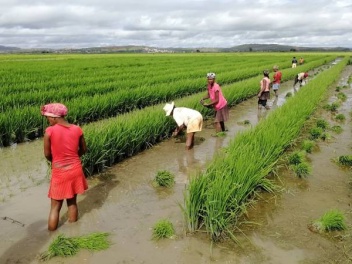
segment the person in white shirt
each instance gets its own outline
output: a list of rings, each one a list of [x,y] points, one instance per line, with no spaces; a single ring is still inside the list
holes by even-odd
[[[299,81],[300,84],[300,88],[303,84],[301,83],[308,77],[308,73],[306,72],[300,72],[302,73],[298,73],[295,78],[293,86],[294,88]]]
[[[173,131],[172,136],[176,136],[185,129],[187,129],[186,149],[188,150],[193,148],[194,142],[195,133],[202,130],[203,122],[203,118],[200,112],[196,111],[196,110],[184,107],[176,107],[173,101],[171,104],[167,103],[163,109],[166,113],[166,116],[172,116],[177,124],[177,128]]]

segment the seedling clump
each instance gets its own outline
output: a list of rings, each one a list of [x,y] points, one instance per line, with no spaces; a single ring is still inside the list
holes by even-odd
[[[301,162],[301,163],[293,165],[292,166],[294,171],[297,176],[301,178],[305,178],[310,174],[311,170],[311,169],[310,165],[306,162]]]
[[[314,148],[315,144],[315,142],[311,140],[304,140],[302,143],[302,149],[306,151],[307,153],[311,153],[313,148]]]
[[[77,254],[80,249],[84,249],[93,250],[97,251],[102,250],[109,248],[110,244],[108,240],[109,233],[94,233],[85,236],[75,237],[66,237],[65,235],[61,234],[51,243],[48,250],[40,255],[40,259],[45,261],[50,259],[56,256],[63,257],[73,256],[73,255]]]
[[[288,160],[289,164],[294,165],[296,165],[302,162],[303,162],[305,156],[304,152],[298,151],[296,151],[292,153],[288,156]]]
[[[316,123],[317,125],[317,127],[319,127],[323,129],[324,130],[328,128],[329,126],[329,124],[326,120],[322,119],[318,119]]]
[[[167,187],[169,187],[168,188],[173,186],[175,182],[174,179],[175,178],[173,174],[171,172],[164,170],[162,171],[158,171],[154,181],[158,186]]]
[[[319,219],[314,222],[311,227],[311,230],[319,233],[332,231],[337,230],[345,230],[347,227],[345,222],[345,218],[342,212],[336,209],[334,209],[327,212]]]
[[[339,121],[345,121],[346,118],[344,114],[337,114],[335,117],[336,120]]]
[[[320,138],[321,134],[322,136],[323,130],[321,127],[314,127],[309,131],[310,135],[310,139],[312,139],[312,140]]]
[[[153,239],[160,240],[158,239],[167,238],[172,238],[175,234],[174,228],[172,223],[168,220],[166,219],[162,219],[155,224],[153,228]]]
[[[350,166],[352,166],[352,155],[341,155],[343,156],[339,156],[338,161],[341,165]]]

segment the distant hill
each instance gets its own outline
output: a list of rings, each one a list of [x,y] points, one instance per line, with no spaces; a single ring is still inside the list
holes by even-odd
[[[338,52],[345,51],[352,51],[352,48],[338,47],[327,48],[323,47],[304,47],[284,45],[274,44],[245,44],[236,46],[228,48],[171,48],[173,47],[163,48],[143,46],[133,46],[135,45],[121,46],[93,47],[74,49],[70,48],[62,49],[22,49],[15,47],[0,46],[0,53],[173,53],[210,52],[293,52],[314,51],[321,52],[325,51],[329,52],[338,51]]]
[[[19,51],[22,49],[15,47],[4,46],[0,45],[0,52],[6,52]]]

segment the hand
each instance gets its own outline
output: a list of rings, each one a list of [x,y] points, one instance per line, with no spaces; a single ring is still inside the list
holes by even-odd
[[[172,134],[172,137],[176,137],[178,134],[177,130],[176,132],[175,130]]]

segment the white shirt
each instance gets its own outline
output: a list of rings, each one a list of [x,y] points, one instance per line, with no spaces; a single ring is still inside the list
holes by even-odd
[[[190,121],[196,118],[202,118],[202,117],[201,113],[195,110],[189,108],[183,107],[177,107],[173,109],[173,117],[176,122],[178,126],[181,126],[183,123],[186,127]]]
[[[299,73],[298,76],[298,80],[303,80],[304,78],[304,74],[306,73],[303,72],[301,73]]]

